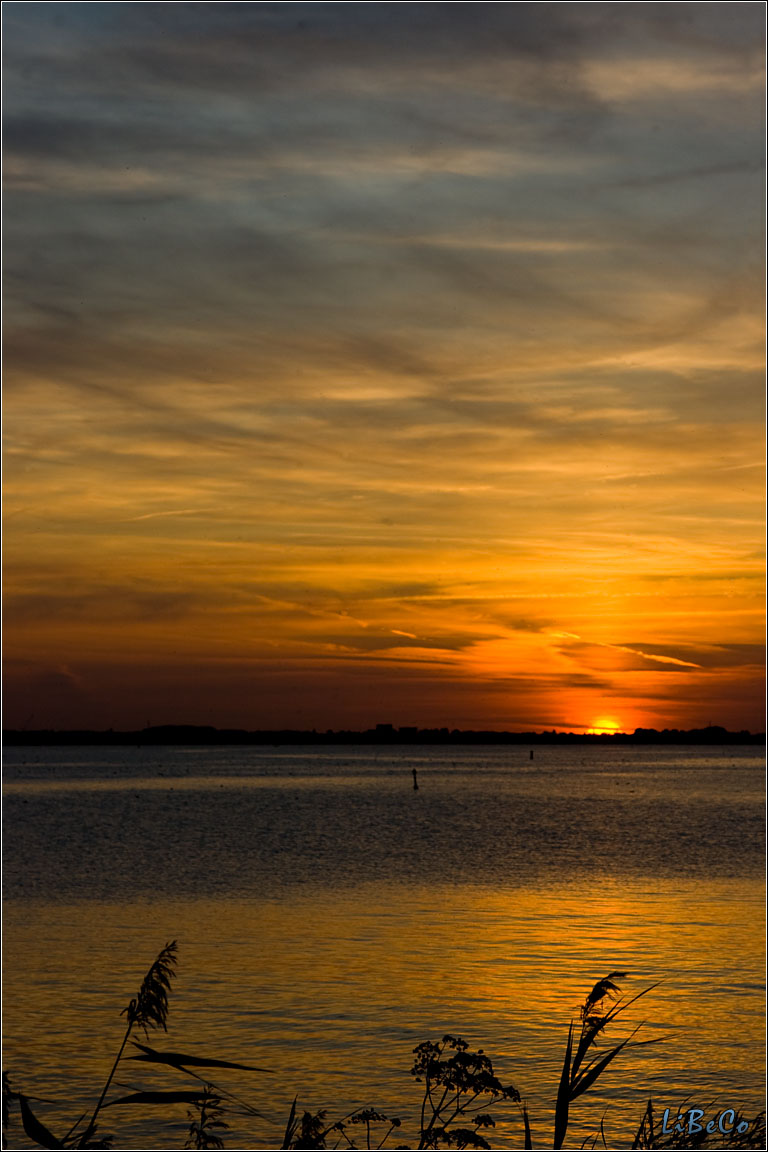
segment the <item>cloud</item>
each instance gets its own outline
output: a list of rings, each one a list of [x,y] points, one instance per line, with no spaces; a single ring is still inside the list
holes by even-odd
[[[742,60],[732,60],[724,67],[722,58],[681,61],[677,56],[642,58],[634,54],[609,60],[598,60],[591,62],[587,69],[588,82],[601,99],[607,101],[650,101],[657,104],[665,99],[691,95],[699,98],[705,93],[741,93],[759,90],[763,82],[763,74],[757,60],[751,68],[744,68]]]
[[[761,53],[755,5],[342,5],[11,5],[6,20],[6,381],[8,582],[14,645],[42,664],[100,665],[106,645],[129,651],[136,666],[170,667],[170,648],[196,663],[283,659],[331,668],[419,665],[431,707],[446,682],[462,684],[477,719],[480,684],[495,718],[507,682],[511,707],[536,717],[573,716],[595,695],[675,670],[681,684],[742,671],[760,610],[752,553],[763,501],[750,466],[762,457],[762,273],[755,255],[759,115],[752,85]],[[642,637],[628,644],[553,644],[547,633],[569,629],[589,638]]]
[[[656,662],[667,665],[672,665],[676,668],[690,668],[699,669],[701,665],[693,662],[684,660],[679,657],[644,651],[639,648],[622,645],[582,639],[579,635],[567,632],[552,633],[553,637],[565,639],[567,643],[565,651],[578,650],[586,653],[592,648],[606,649],[639,657],[646,661]]]
[[[676,665],[680,667],[695,668],[701,668],[699,664],[683,660],[677,657],[666,656],[656,653],[650,653],[624,646],[618,645],[609,645],[618,651],[627,652],[633,655],[640,656],[647,660],[656,661],[660,663]]]

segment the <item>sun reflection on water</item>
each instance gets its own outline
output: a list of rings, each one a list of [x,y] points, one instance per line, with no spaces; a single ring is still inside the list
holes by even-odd
[[[424,1039],[457,1033],[491,1055],[504,1082],[511,1080],[529,1101],[535,1129],[547,1131],[567,1024],[594,980],[610,971],[628,971],[628,994],[661,980],[627,1023],[643,1022],[645,1036],[665,1035],[666,1043],[626,1053],[573,1113],[573,1132],[586,1135],[607,1107],[609,1130],[620,1136],[638,1118],[649,1095],[672,1107],[685,1097],[709,1099],[716,1091],[755,1111],[759,1081],[754,1058],[759,1039],[759,946],[749,913],[759,912],[759,888],[725,881],[709,885],[704,904],[698,884],[657,884],[651,889],[604,880],[598,887],[575,884],[496,891],[470,886],[367,888],[329,894],[295,892],[290,902],[271,899],[166,902],[9,907],[6,923],[6,1050],[14,1081],[46,1098],[60,1096],[62,1074],[72,1099],[85,1101],[103,1076],[121,1031],[118,1014],[135,988],[157,944],[176,934],[181,944],[180,974],[172,997],[169,1040],[155,1045],[273,1068],[271,1076],[228,1073],[226,1084],[272,1118],[284,1118],[297,1091],[303,1106],[340,1110],[373,1105],[408,1121],[415,1117],[417,1092],[408,1075],[413,1047]],[[158,1127],[151,1114],[128,1118],[108,1117],[139,1146]],[[122,1077],[133,1086],[176,1087],[172,1074],[131,1067]],[[498,1147],[515,1147],[516,1123],[513,1113],[493,1134]],[[262,1123],[259,1131],[240,1129],[241,1137],[274,1140],[274,1129]],[[171,1148],[183,1118],[160,1127]],[[718,1009],[724,989],[730,997],[727,1020]],[[44,956],[35,946],[42,933],[50,943]]]
[[[273,1069],[270,1074],[226,1073],[225,1085],[269,1118],[258,1123],[229,1116],[233,1145],[277,1147],[295,1093],[302,1109],[330,1108],[330,1118],[367,1105],[401,1117],[404,1137],[417,1116],[418,1091],[409,1076],[414,1046],[449,1032],[488,1052],[503,1083],[513,1082],[530,1104],[535,1143],[551,1142],[551,1110],[569,1021],[595,980],[614,970],[628,995],[661,981],[615,1028],[616,1041],[642,1021],[644,1037],[665,1036],[665,1042],[624,1052],[595,1087],[574,1106],[571,1133],[579,1142],[597,1127],[605,1109],[608,1133],[628,1140],[650,1095],[660,1107],[722,1099],[754,1115],[762,1097],[762,972],[761,765],[740,752],[540,748],[536,754],[487,749],[404,754],[212,751],[190,772],[189,759],[170,751],[63,765],[54,759],[7,765],[4,966],[5,1056],[13,1085],[42,1099],[41,1116],[57,1132],[93,1103],[123,1032],[120,1014],[161,945],[175,936],[180,943],[180,969],[172,994],[168,1037],[149,1037],[153,1045]],[[180,1147],[187,1127],[184,1107],[164,1120],[138,1109],[107,1110],[104,1117],[126,1147]],[[118,1078],[129,1087],[179,1088],[177,1074],[126,1062]],[[493,1132],[495,1147],[520,1148],[519,1118],[513,1108]],[[420,792],[411,790],[411,766],[418,765]]]

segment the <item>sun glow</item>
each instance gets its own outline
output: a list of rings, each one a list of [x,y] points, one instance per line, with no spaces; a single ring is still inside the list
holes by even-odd
[[[613,717],[604,716],[600,716],[592,722],[591,726],[588,730],[589,734],[613,734],[623,730],[620,720]]]

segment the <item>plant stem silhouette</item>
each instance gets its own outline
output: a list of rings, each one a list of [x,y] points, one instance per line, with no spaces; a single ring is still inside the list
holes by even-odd
[[[77,1147],[83,1148],[94,1132],[97,1117],[102,1107],[128,1040],[134,1027],[142,1028],[146,1036],[148,1028],[161,1028],[167,1032],[168,997],[177,961],[177,941],[166,944],[158,955],[145,976],[138,994],[120,1014],[127,1016],[127,1027],[120,1047],[95,1108]]]

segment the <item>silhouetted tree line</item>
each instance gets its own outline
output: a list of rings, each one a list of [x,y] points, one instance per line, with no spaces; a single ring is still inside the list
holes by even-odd
[[[375,728],[362,731],[307,731],[290,729],[259,731],[236,729],[218,729],[212,726],[184,725],[164,725],[150,727],[137,731],[51,730],[7,730],[2,733],[5,746],[63,745],[68,746],[93,745],[124,745],[145,746],[168,745],[333,745],[346,744],[407,745],[462,745],[485,744],[526,745],[610,744],[625,745],[659,744],[712,745],[762,745],[765,741],[765,733],[754,734],[747,731],[731,732],[717,725],[693,730],[636,728],[632,733],[593,734],[549,731],[536,732],[466,731],[445,728],[426,729],[379,724]]]

